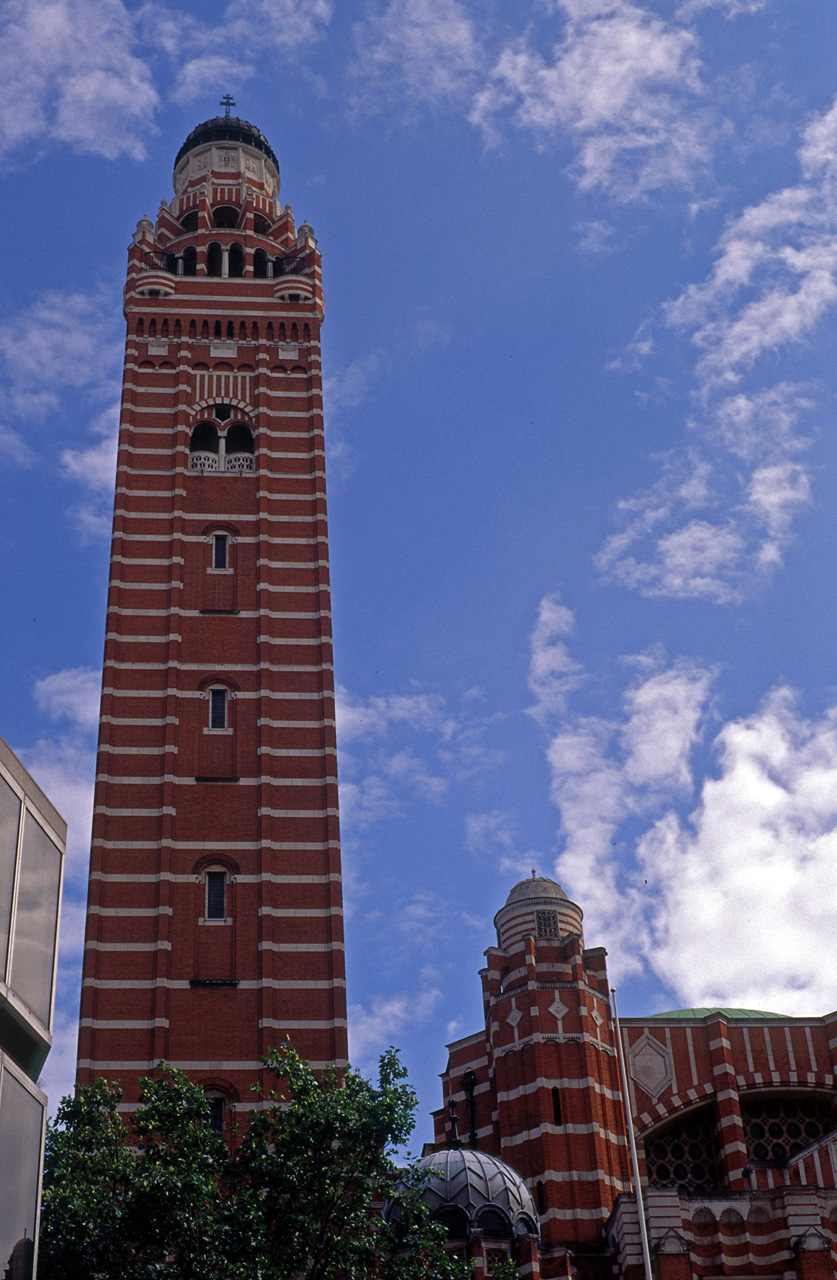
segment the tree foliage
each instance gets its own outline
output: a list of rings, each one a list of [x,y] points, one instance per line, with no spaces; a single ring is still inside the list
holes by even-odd
[[[39,1264],[40,1280],[205,1280],[217,1275],[229,1280],[463,1280],[471,1269],[444,1254],[445,1230],[430,1219],[415,1172],[396,1167],[392,1155],[413,1129],[416,1099],[393,1049],[380,1058],[377,1084],[352,1071],[315,1073],[289,1045],[263,1061],[275,1074],[279,1090],[264,1098],[231,1152],[209,1125],[209,1103],[201,1089],[176,1070],[160,1062],[154,1077],[142,1081],[140,1104],[128,1127],[119,1114],[120,1088],[101,1079],[63,1100],[47,1136]],[[385,1223],[378,1212],[386,1199],[397,1204],[397,1212]]]

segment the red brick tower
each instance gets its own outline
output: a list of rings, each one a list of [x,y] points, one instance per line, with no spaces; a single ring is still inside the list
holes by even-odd
[[[319,330],[323,315],[320,256],[312,230],[278,202],[279,173],[275,155],[259,130],[237,117],[218,117],[195,128],[176,157],[173,202],[161,204],[156,225],[143,217],[130,245],[125,300],[127,329],[82,997],[78,1079],[120,1078],[129,1106],[137,1097],[138,1077],[163,1058],[185,1069],[214,1096],[218,1123],[257,1078],[260,1056],[288,1037],[314,1065],[346,1061],[346,1027]]]

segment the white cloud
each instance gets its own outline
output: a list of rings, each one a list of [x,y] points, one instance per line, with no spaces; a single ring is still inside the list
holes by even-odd
[[[625,890],[624,876],[612,851],[623,824],[659,810],[674,797],[688,795],[692,787],[692,753],[701,738],[715,672],[683,658],[667,664],[660,653],[647,653],[628,660],[634,673],[623,695],[621,714],[614,718],[573,714],[563,702],[539,717],[548,734],[546,753],[550,772],[550,795],[560,814],[559,832],[563,847],[554,867],[563,887],[583,906],[590,922],[591,936],[607,936],[609,947],[622,966],[637,968],[636,941],[619,910]],[[477,819],[468,832],[471,844],[492,842],[508,851],[512,845],[510,829],[500,813]]]
[[[122,352],[111,296],[104,293],[66,294],[50,291],[43,294],[24,311],[0,324],[0,358],[3,364],[4,380],[0,393],[8,408],[29,422],[55,412],[60,406],[60,393],[67,390],[86,392],[97,398],[118,394],[118,375]]]
[[[414,729],[438,734],[448,740],[456,730],[457,722],[448,712],[444,698],[436,694],[374,695],[364,702],[354,698],[344,687],[338,686],[336,692],[336,710],[339,738],[343,741],[385,737],[392,725],[404,724]]]
[[[234,88],[254,75],[254,67],[228,56],[217,54],[205,54],[191,58],[180,67],[170,97],[177,103],[186,104],[214,93],[220,84]]]
[[[811,401],[793,384],[781,383],[760,392],[730,394],[713,405],[695,432],[704,439],[703,451],[693,446],[662,458],[662,474],[658,481],[639,497],[620,501],[615,514],[622,527],[607,539],[595,559],[596,567],[608,578],[650,597],[703,599],[717,604],[741,601],[781,565],[797,510],[811,501],[809,470],[797,459],[811,442],[795,430],[801,413],[811,408]],[[730,454],[739,462],[730,466]]]
[[[474,87],[474,76],[484,59],[473,21],[459,0],[390,0],[385,8],[368,16],[354,27],[356,58],[350,69],[357,86],[354,101],[356,108],[368,109],[385,101],[395,101],[399,108],[408,110],[420,104],[432,105],[468,100]]]
[[[388,997],[373,997],[368,1006],[358,1004],[350,1006],[348,1024],[350,1055],[353,1063],[364,1069],[408,1028],[420,1027],[429,1020],[442,1000],[442,993],[436,985],[427,985],[416,992],[398,994]]]
[[[561,0],[553,7],[566,16],[564,36],[548,58],[534,44],[531,32],[507,45],[498,56],[485,86],[476,94],[470,117],[490,141],[496,134],[498,117],[510,117],[513,124],[544,139],[560,133],[574,140],[578,181],[581,190],[601,189],[618,200],[632,200],[672,183],[692,187],[697,172],[707,163],[711,151],[706,117],[699,108],[702,92],[694,32],[661,19],[627,0],[610,0],[608,4],[577,0]]]
[[[792,691],[779,688],[750,716],[725,724],[714,742],[719,764],[718,776],[704,781],[698,806],[686,821],[669,811],[641,839],[637,855],[649,892],[638,896],[649,925],[648,961],[688,1005],[741,1005],[794,1013],[819,1012],[837,1006],[837,981],[827,960],[833,946],[833,922],[837,901],[837,708],[831,707],[818,720],[802,717]]]
[[[688,0],[677,9],[677,17],[685,19],[711,8],[722,9],[728,18],[732,18],[742,15],[751,15],[759,12],[764,9],[769,0]]]
[[[80,667],[61,670],[36,682],[34,689],[34,695],[37,705],[55,719],[67,718],[84,730],[95,730],[98,724],[101,678],[101,673],[88,668]]]
[[[253,47],[269,46],[282,51],[294,51],[321,38],[332,17],[334,7],[331,0],[230,0],[221,25],[223,38],[246,42]]]
[[[543,855],[535,851],[522,851],[518,849],[512,815],[502,810],[494,810],[465,816],[465,842],[467,850],[480,854],[488,854],[496,858],[499,871],[522,878],[544,861]]]
[[[153,114],[159,102],[148,65],[136,55],[133,19],[121,0],[5,0],[0,9],[0,76],[5,87],[0,112],[0,138],[5,152],[45,139],[67,143],[76,149],[113,159],[124,153],[139,160],[145,156],[145,141],[153,130]]]
[[[571,656],[563,638],[571,634],[574,624],[574,616],[571,610],[561,604],[557,593],[543,598],[540,603],[537,621],[531,638],[528,686],[536,698],[536,704],[532,711],[538,718],[564,708],[568,694],[575,690],[583,678],[580,666]]]

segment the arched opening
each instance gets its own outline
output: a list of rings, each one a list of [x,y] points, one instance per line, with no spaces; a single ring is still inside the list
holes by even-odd
[[[244,424],[236,423],[228,428],[225,439],[226,461],[225,470],[235,472],[249,472],[254,470],[254,441],[253,434],[249,427]]]
[[[211,277],[220,277],[222,273],[222,248],[219,242],[211,242],[208,247],[207,256],[207,275]]]
[[[214,866],[207,869],[204,874],[205,890],[205,918],[218,920],[227,918],[228,905],[227,901],[228,873],[226,868],[221,866]]]
[[[212,535],[212,567],[215,569],[225,569],[229,568],[229,535],[225,532],[218,532]]]
[[[199,215],[197,210],[191,210],[183,216],[180,222],[181,229],[188,233],[194,232],[198,230]]]
[[[182,253],[183,273],[186,276],[195,276],[197,273],[197,250],[195,246],[187,246]]]
[[[469,1235],[469,1219],[466,1211],[458,1206],[449,1205],[442,1208],[432,1216],[446,1229],[449,1240],[466,1240]]]
[[[273,274],[275,278],[280,278],[285,272],[285,258],[281,255],[274,257]]]
[[[240,278],[244,276],[244,250],[242,245],[234,242],[229,249],[229,264],[228,269],[230,278]]]
[[[268,255],[264,249],[259,248],[254,251],[253,266],[253,273],[255,278],[268,278]]]
[[[716,1157],[716,1144],[714,1108],[706,1106],[675,1119],[646,1139],[645,1150],[649,1187],[676,1187],[681,1194],[704,1193],[719,1187]]]
[[[256,234],[263,235],[268,235],[270,230],[270,223],[268,219],[259,213],[254,213],[254,230]]]
[[[166,271],[176,275],[177,269],[177,258],[175,254],[171,253],[166,253],[164,261]]]
[[[148,334],[149,338],[153,339],[156,338],[157,328],[156,323],[156,319],[152,318],[149,323]]]
[[[209,1105],[208,1124],[209,1130],[222,1136],[225,1130],[226,1108],[226,1099],[221,1094],[208,1094]]]
[[[219,435],[217,427],[213,423],[203,422],[196,425],[192,432],[190,442],[190,470],[211,471],[219,471]]]
[[[781,1166],[807,1146],[823,1137],[832,1127],[833,1098],[810,1093],[785,1096],[755,1091],[741,1096],[741,1115],[744,1126],[748,1155],[753,1162],[770,1166]]]
[[[213,226],[217,229],[233,229],[237,227],[238,223],[238,211],[235,207],[229,206],[220,206],[213,210]]]
[[[228,714],[229,690],[224,686],[216,686],[209,689],[209,708],[208,729],[215,731],[225,731],[228,727]]]
[[[477,1216],[477,1227],[484,1236],[495,1239],[509,1239],[513,1233],[510,1221],[501,1210],[493,1206],[489,1206],[482,1209]]]

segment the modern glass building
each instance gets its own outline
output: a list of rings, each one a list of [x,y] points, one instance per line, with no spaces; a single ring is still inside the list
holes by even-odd
[[[59,913],[67,825],[0,737],[0,1274],[11,1280],[28,1280],[34,1272],[47,1099],[36,1083],[51,1047]]]

